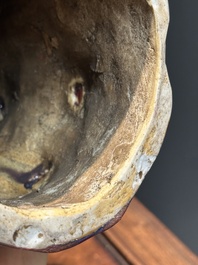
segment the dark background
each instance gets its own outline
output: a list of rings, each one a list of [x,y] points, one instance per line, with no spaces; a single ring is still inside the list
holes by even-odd
[[[137,197],[153,212],[189,247],[198,255],[198,0],[170,0],[169,3],[171,18],[167,41],[167,65],[173,92],[173,110],[171,119],[165,140],[160,153],[157,159],[137,193]]]

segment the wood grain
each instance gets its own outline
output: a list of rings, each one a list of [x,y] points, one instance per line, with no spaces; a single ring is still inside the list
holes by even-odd
[[[57,253],[49,254],[48,259],[48,265],[90,265],[117,265],[120,263],[117,263],[113,256],[104,245],[100,243],[98,239],[95,237],[84,242],[77,246],[67,250]]]
[[[136,265],[198,265],[198,257],[195,255],[169,230],[150,212],[136,199],[134,198],[125,215],[119,223],[104,233],[88,240],[80,245],[68,250],[59,253],[49,254],[48,261],[48,265],[95,265],[125,265],[129,264]]]
[[[116,225],[110,230],[105,232],[105,234],[111,242],[113,244],[117,247],[131,264],[140,265],[198,265],[198,258],[188,249],[184,245],[173,233],[169,230],[150,212],[136,199],[134,199],[131,204],[121,222]]]

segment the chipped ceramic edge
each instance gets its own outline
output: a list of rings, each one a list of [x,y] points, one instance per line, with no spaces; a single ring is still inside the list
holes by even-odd
[[[171,108],[171,90],[164,61],[165,41],[168,22],[168,5],[166,0],[151,0],[147,1],[153,8],[155,17],[159,43],[160,62],[158,66],[160,70],[157,79],[158,85],[154,112],[150,120],[142,130],[128,159],[117,174],[113,179],[108,188],[102,188],[100,192],[93,198],[86,202],[80,203],[81,212],[79,214],[79,204],[75,204],[54,208],[47,207],[38,209],[34,208],[21,209],[0,204],[0,212],[3,213],[0,217],[0,231],[2,244],[23,248],[43,251],[53,245],[58,252],[60,245],[65,245],[73,242],[73,244],[77,243],[82,239],[96,232],[99,228],[103,227],[119,213],[129,202],[134,195],[141,183],[145,175],[149,170],[157,155],[161,146],[170,116]],[[112,188],[113,199],[107,195]],[[116,186],[121,188],[113,190]]]

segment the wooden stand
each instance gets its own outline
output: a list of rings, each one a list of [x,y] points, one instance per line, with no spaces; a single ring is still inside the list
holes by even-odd
[[[46,265],[47,261],[47,254],[40,253],[36,252],[29,251],[18,249],[7,247],[0,247],[0,265]]]
[[[115,226],[104,233],[90,239],[76,247],[59,253],[49,254],[48,259],[48,265],[77,265],[75,264],[84,265],[90,264],[93,265],[130,265],[128,264],[138,265],[198,265],[198,258],[169,230],[150,212],[136,199],[133,200],[127,211],[121,221]]]

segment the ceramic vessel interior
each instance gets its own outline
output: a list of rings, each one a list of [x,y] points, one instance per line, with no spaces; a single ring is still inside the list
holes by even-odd
[[[98,231],[108,228],[120,218],[158,154],[167,126],[171,109],[171,92],[165,64],[165,41],[168,23],[168,6],[166,0],[156,1],[149,0],[99,1],[77,0],[73,1],[55,0],[11,0],[0,2],[0,181],[0,211],[4,212],[4,217],[0,217],[1,224],[2,244],[42,251],[55,251],[74,245]],[[17,221],[8,228],[4,229],[5,224],[14,218]]]

